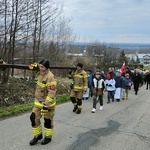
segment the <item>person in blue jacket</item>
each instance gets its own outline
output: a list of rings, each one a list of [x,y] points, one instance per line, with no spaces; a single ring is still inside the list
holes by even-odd
[[[126,100],[124,99],[128,100],[128,91],[131,89],[132,83],[129,73],[126,73],[124,78],[122,80],[122,100]]]

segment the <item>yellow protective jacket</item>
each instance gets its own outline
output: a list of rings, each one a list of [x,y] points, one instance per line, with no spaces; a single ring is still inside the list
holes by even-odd
[[[42,74],[39,72],[38,71],[37,78],[37,83],[35,93],[35,103],[34,101],[35,106],[40,107],[44,106],[45,105],[40,105],[41,101],[42,102],[49,108],[54,108],[56,104],[56,98],[55,100],[56,95],[57,87],[56,89],[57,85],[57,82],[54,76],[50,70],[48,68],[47,71]]]
[[[74,91],[87,91],[88,85],[88,76],[86,72],[82,69],[78,71],[77,70],[73,72],[68,74],[68,77],[71,79],[73,79],[73,87]]]

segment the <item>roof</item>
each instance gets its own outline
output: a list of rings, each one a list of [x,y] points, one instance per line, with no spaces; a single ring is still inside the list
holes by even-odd
[[[141,59],[146,55],[150,56],[150,54],[137,54],[139,59]]]

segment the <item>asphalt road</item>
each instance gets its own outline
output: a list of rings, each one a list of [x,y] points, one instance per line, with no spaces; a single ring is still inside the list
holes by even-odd
[[[70,102],[56,106],[56,114],[54,119],[55,121],[54,135],[51,143],[45,145],[41,145],[39,141],[36,145],[32,146],[29,145],[29,142],[33,137],[31,133],[30,118],[29,120],[30,113],[26,113],[22,115],[6,119],[0,121],[0,150],[149,150],[150,148],[150,90],[146,90],[145,85],[140,88],[138,95],[135,95],[133,90],[129,91],[129,100],[121,100],[121,102],[116,102],[107,104],[106,92],[104,98],[104,108],[101,112],[99,109],[99,104],[97,104],[97,110],[95,114],[91,113],[92,105],[92,99],[87,100],[83,100],[83,109],[81,114],[76,114],[72,112],[73,106],[71,102]]]

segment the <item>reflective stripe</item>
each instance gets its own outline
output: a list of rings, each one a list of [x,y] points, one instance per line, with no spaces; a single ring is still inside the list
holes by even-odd
[[[84,78],[88,78],[88,75],[84,75]]]
[[[53,81],[46,84],[48,86],[53,85],[57,85],[57,81]]]
[[[83,87],[81,87],[74,85],[74,89],[83,90]]]
[[[37,85],[43,88],[51,85],[57,85],[57,81],[53,81],[46,84],[44,84],[41,82],[37,81]]]
[[[55,98],[53,99],[48,96],[47,95],[46,100],[50,102],[50,106],[48,107],[54,107],[56,104],[56,99]]]
[[[46,99],[47,100],[50,102],[53,102],[54,99],[50,98],[52,97],[47,96]]]
[[[74,89],[83,90],[84,88],[86,91],[88,87],[87,86],[81,87],[74,85]]]
[[[46,88],[46,84],[44,84],[41,82],[37,81],[37,85],[44,88],[45,86]]]
[[[36,128],[32,127],[32,132],[34,136],[38,136],[38,135],[42,134],[42,126],[41,125],[37,127]]]
[[[73,103],[74,106],[78,105],[76,104],[78,103]]]
[[[40,108],[43,108],[44,105],[37,101],[34,101],[34,105]]]
[[[79,107],[77,108],[82,109],[82,106],[80,105],[77,106]]]
[[[88,86],[84,86],[84,88],[88,88]]]
[[[56,102],[55,102],[51,104],[50,103],[50,107],[54,107],[56,104]]]
[[[45,136],[48,137],[52,137],[53,135],[53,131],[54,133],[53,129],[51,129],[45,128]]]

